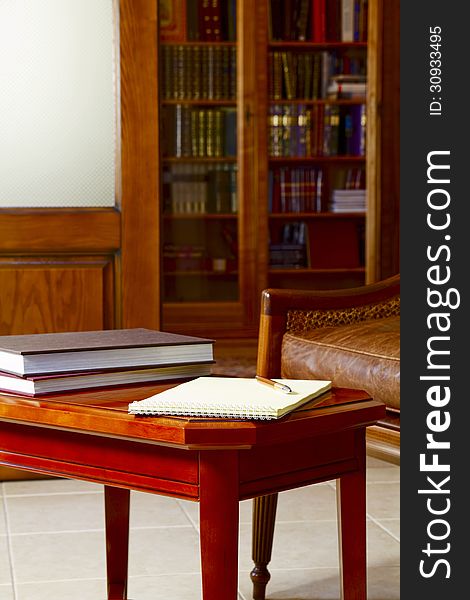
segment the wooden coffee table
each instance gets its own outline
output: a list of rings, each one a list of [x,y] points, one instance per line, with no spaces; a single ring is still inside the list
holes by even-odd
[[[308,405],[276,421],[245,421],[208,419],[136,417],[127,413],[127,404],[166,389],[171,385],[149,385],[27,399],[9,395],[0,395],[0,465],[105,484],[105,499],[108,600],[127,599],[128,538],[130,490],[138,490],[200,502],[200,538],[204,600],[236,600],[238,571],[238,501],[327,480],[337,478],[341,576],[344,600],[366,600],[365,428],[384,416],[384,405],[370,399],[365,392],[337,388],[324,395],[322,403],[312,407]]]

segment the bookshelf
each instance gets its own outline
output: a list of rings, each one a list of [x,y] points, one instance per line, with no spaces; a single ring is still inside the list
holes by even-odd
[[[225,337],[257,334],[260,291],[267,287],[302,288],[339,288],[359,285],[375,278],[379,219],[380,124],[378,106],[382,78],[379,40],[382,27],[381,0],[263,0],[253,3],[243,0],[171,0],[160,3],[160,103],[162,152],[159,166],[161,183],[163,327],[168,330]]]
[[[267,155],[267,184],[262,194],[267,198],[266,226],[268,262],[266,287],[305,288],[332,288],[359,285],[365,282],[366,176],[368,20],[368,3],[361,0],[322,1],[316,0],[312,2],[268,0],[263,17],[267,22],[265,59],[268,73],[267,89],[260,94],[259,102],[268,116],[266,129],[260,133]],[[293,260],[285,259],[290,252]]]

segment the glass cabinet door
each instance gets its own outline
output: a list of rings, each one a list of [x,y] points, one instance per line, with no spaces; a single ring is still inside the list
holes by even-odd
[[[300,3],[304,9],[294,19],[291,4],[268,0],[268,87],[267,91],[268,209],[269,230],[268,241],[269,264],[268,271],[268,285],[272,287],[301,288],[346,287],[363,284],[365,275],[366,163],[367,43],[368,19],[368,3],[364,0]]]
[[[162,211],[162,239],[163,303],[237,302],[239,296],[237,157],[237,125],[236,90],[237,81],[236,0],[160,0],[159,35],[160,108]]]

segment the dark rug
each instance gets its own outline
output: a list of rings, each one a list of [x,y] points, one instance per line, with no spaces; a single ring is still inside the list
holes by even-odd
[[[213,375],[240,377],[254,377],[256,374],[256,363],[254,360],[247,358],[230,359],[226,358],[218,358],[213,366],[212,371]]]

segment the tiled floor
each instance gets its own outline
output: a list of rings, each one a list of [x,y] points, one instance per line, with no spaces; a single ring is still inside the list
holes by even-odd
[[[62,480],[32,480],[0,483],[0,600],[105,600],[104,561],[103,496],[100,486],[82,482]],[[334,482],[329,482],[280,494],[271,570],[272,578],[268,588],[268,597],[273,600],[323,600],[339,598],[336,520]],[[131,519],[129,598],[136,600],[195,600],[201,598],[198,538],[198,504],[139,493],[132,493],[131,498]],[[399,598],[399,467],[368,458],[368,554],[369,600],[393,600]],[[251,600],[250,569],[251,501],[241,502],[239,600]]]

